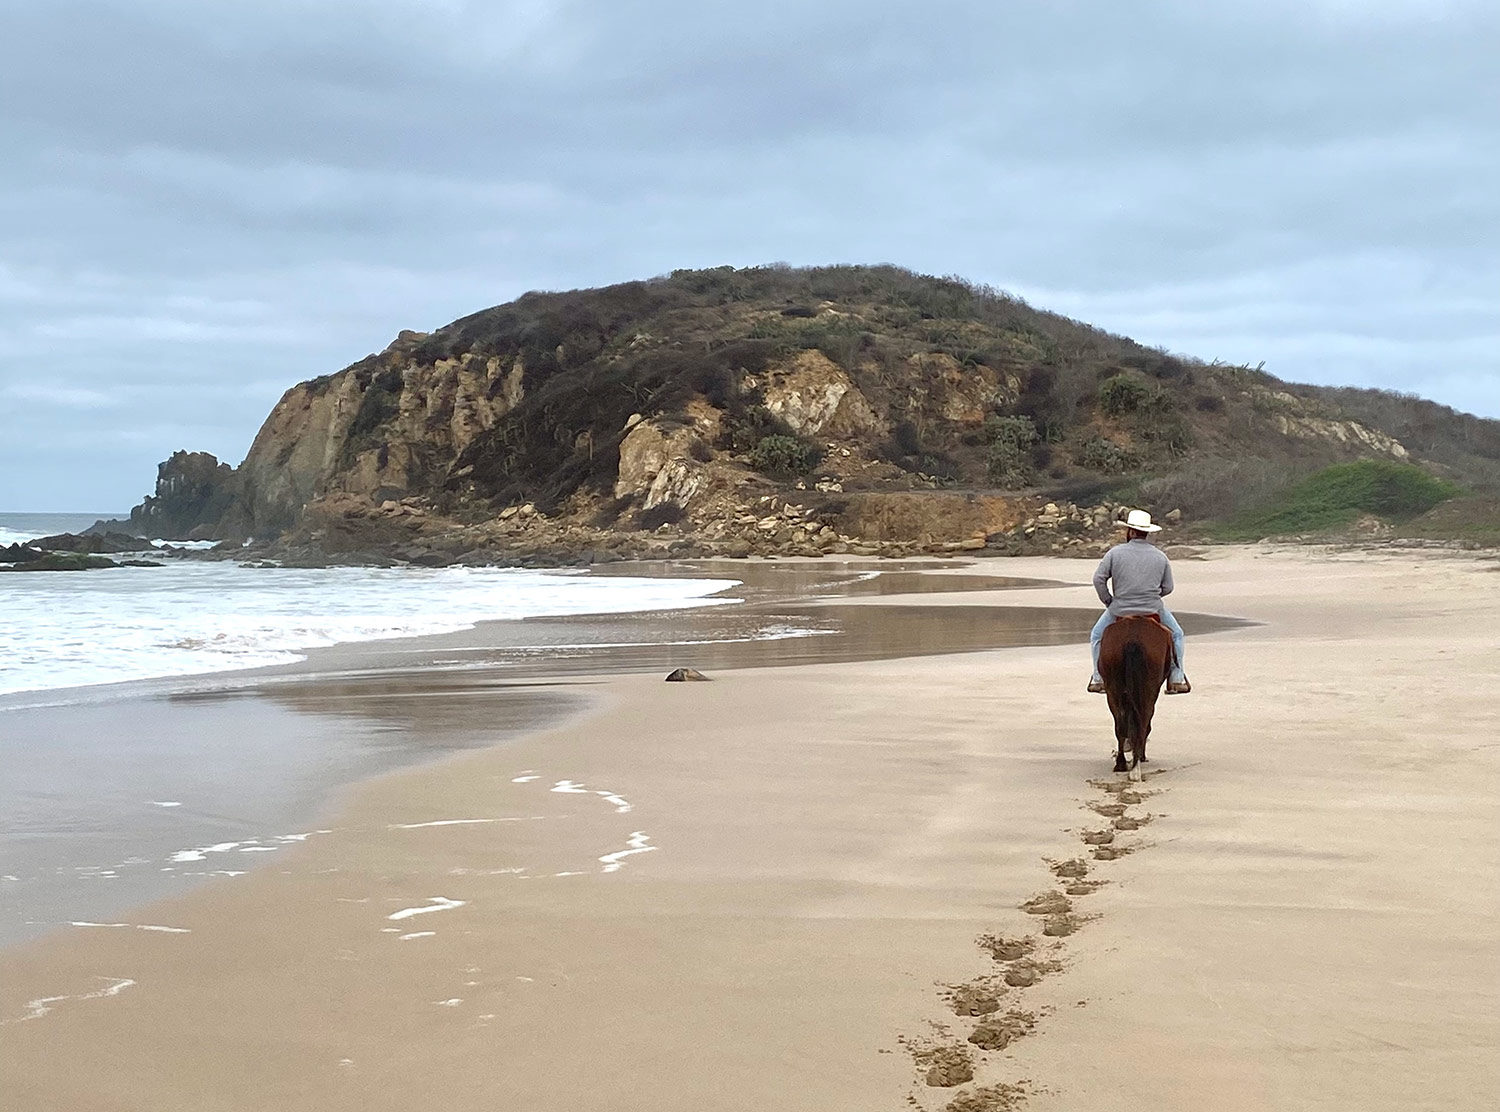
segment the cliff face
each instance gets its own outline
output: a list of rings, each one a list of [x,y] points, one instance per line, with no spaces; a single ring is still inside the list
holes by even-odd
[[[1128,488],[1157,512],[1211,513],[1271,480],[1347,458],[1411,458],[1411,448],[1368,416],[1383,412],[1366,397],[1358,413],[1344,411],[1333,393],[1286,385],[1257,371],[1178,358],[954,280],[927,278],[889,267],[835,267],[801,271],[773,268],[676,272],[670,277],[566,294],[531,294],[425,334],[405,331],[385,350],[332,375],[292,387],[273,409],[232,481],[214,471],[214,497],[190,495],[198,521],[213,519],[221,535],[268,535],[306,522],[308,505],[377,508],[403,504],[460,521],[481,522],[505,507],[533,503],[547,515],[623,528],[708,530],[774,493],[802,490],[832,503],[841,497],[946,488],[1090,498]],[[1487,441],[1465,424],[1466,462],[1488,457]],[[141,512],[153,514],[177,495],[160,486]]]
[[[377,503],[414,494],[430,494],[441,487],[449,466],[479,433],[490,428],[523,398],[524,367],[519,357],[508,362],[470,352],[425,363],[412,354],[425,335],[404,331],[388,349],[330,377],[294,386],[281,399],[263,425],[239,471],[241,501],[251,530],[280,531],[294,524],[307,502],[332,494],[349,494]]]

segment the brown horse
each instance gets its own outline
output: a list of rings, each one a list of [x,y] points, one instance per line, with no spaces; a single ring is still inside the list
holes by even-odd
[[[1109,707],[1114,717],[1117,748],[1114,772],[1128,772],[1130,780],[1137,781],[1142,777],[1138,765],[1146,761],[1146,743],[1159,693],[1168,676],[1173,656],[1171,635],[1154,614],[1120,617],[1105,629],[1100,647],[1099,672],[1104,681]],[[1129,763],[1126,758],[1127,742],[1132,750]]]

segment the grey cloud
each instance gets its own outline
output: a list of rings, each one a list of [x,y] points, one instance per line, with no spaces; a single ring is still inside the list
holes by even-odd
[[[172,448],[207,447],[235,461],[284,386],[378,350],[401,327],[430,327],[530,289],[593,285],[695,265],[885,260],[992,283],[1104,326],[1196,355],[1259,362],[1287,378],[1384,384],[1500,415],[1494,300],[1500,173],[1492,57],[1500,13],[1483,3],[1328,0],[1227,4],[787,3],[728,6],[673,0],[622,0],[613,4],[364,0],[200,6],[165,0],[64,2],[7,12],[0,181],[0,388],[94,392],[118,401],[109,407],[28,405],[26,422],[0,417],[0,471],[69,505],[134,499]],[[30,501],[6,486],[0,506]],[[69,418],[49,439],[49,411]]]

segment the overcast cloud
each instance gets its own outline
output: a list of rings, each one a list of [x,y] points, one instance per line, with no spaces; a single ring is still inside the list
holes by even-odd
[[[1493,3],[1429,0],[879,3],[506,0],[261,0],[245,5],[197,0],[51,0],[0,12],[0,135],[0,509],[122,510],[151,488],[156,463],[177,448],[207,449],[236,464],[283,389],[380,349],[402,328],[428,329],[526,291],[607,284],[687,266],[888,262],[998,285],[1041,305],[1199,358],[1258,363],[1285,379],[1409,390],[1485,416],[1500,416],[1500,108],[1500,11]]]

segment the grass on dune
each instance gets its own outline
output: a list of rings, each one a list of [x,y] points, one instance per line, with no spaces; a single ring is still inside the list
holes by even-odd
[[[1269,536],[1326,532],[1346,527],[1363,514],[1371,514],[1389,522],[1405,522],[1462,493],[1461,489],[1413,465],[1379,460],[1363,460],[1329,466],[1301,480],[1268,501],[1223,521],[1213,532],[1223,540],[1254,540]]]

